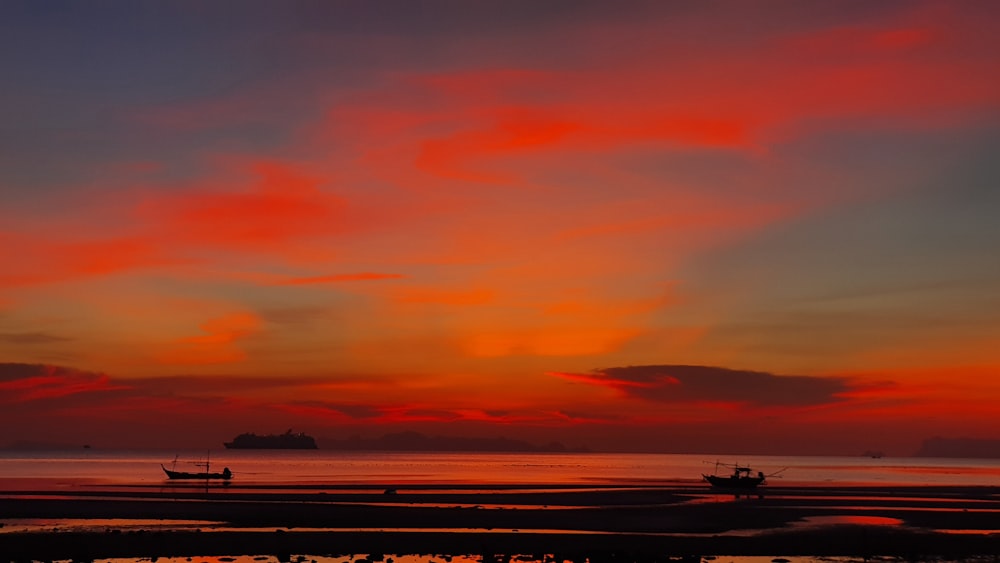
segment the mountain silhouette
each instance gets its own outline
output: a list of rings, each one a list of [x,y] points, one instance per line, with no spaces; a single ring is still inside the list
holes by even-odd
[[[492,438],[427,436],[417,432],[388,433],[378,438],[362,438],[357,435],[342,440],[327,438],[320,440],[322,449],[355,451],[411,451],[444,452],[458,451],[469,452],[584,452],[590,451],[586,447],[569,448],[558,442],[552,442],[542,445],[537,445],[524,441],[500,437]]]

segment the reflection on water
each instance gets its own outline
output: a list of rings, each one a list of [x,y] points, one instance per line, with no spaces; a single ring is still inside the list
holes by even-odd
[[[171,531],[230,532],[252,533],[257,532],[274,532],[280,530],[286,530],[298,532],[332,532],[343,533],[366,532],[394,532],[418,534],[423,533],[478,534],[559,534],[614,535],[618,532],[588,530],[496,528],[421,528],[417,527],[395,528],[390,527],[364,528],[340,527],[336,528],[299,526],[289,527],[272,526],[264,527],[232,526],[223,522],[190,520],[128,519],[109,519],[61,518],[59,519],[8,519],[0,521],[3,526],[2,533],[37,532],[102,532]],[[684,534],[646,534],[650,535],[686,535]]]
[[[892,526],[898,526],[903,524],[902,519],[888,517],[860,515],[850,514],[852,515],[827,515],[806,517],[794,524],[797,527],[810,527],[834,525],[846,524],[859,525]]]
[[[329,563],[497,563],[477,555],[394,555],[372,554],[352,554],[333,556],[311,555],[293,555],[279,558],[273,555],[247,556],[215,556],[183,557],[161,557],[156,559],[156,563]],[[510,560],[526,563],[534,562],[541,563],[563,563],[550,556],[546,556],[536,559],[523,556],[512,556]],[[109,563],[135,563],[136,559],[113,559],[101,560]]]
[[[98,532],[111,531],[158,530],[178,530],[199,529],[211,526],[221,525],[223,523],[212,521],[187,520],[149,519],[99,519],[93,518],[81,519],[59,518],[35,519],[8,519],[0,520],[2,527],[1,533],[10,533],[48,531]]]
[[[334,556],[308,555],[292,555],[279,558],[272,555],[250,556],[212,556],[167,558],[163,557],[156,559],[156,563],[361,563],[585,563],[597,563],[590,560],[568,560],[551,554],[537,555],[514,554],[510,555],[450,555],[444,554],[418,555],[351,554]],[[895,557],[816,557],[798,556],[786,557],[764,556],[706,556],[666,557],[662,560],[677,563],[905,563],[907,559]],[[996,561],[992,555],[977,557],[968,557],[960,559],[934,558],[935,563],[945,563],[961,561],[967,563],[985,563]],[[135,563],[136,559],[106,559],[106,563]]]
[[[716,456],[672,454],[526,453],[509,454],[348,452],[317,450],[226,450],[212,453],[212,465],[229,466],[235,474],[233,484],[277,484],[328,485],[340,483],[379,485],[489,483],[526,484],[699,484],[707,466]],[[958,485],[990,485],[1000,478],[1000,460],[905,458],[750,456],[722,456],[767,472],[788,468],[768,481],[772,485],[790,485],[795,483]],[[159,466],[176,455],[193,460],[205,456],[204,452],[92,450],[0,451],[0,483],[6,489],[76,487],[82,484],[107,486],[138,483],[169,486]]]

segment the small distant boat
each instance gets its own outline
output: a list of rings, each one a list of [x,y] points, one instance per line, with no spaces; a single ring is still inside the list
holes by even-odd
[[[750,467],[735,465],[721,464],[716,462],[716,474],[708,475],[703,473],[703,479],[715,487],[723,489],[732,489],[743,490],[754,489],[759,486],[766,483],[766,477],[762,472],[758,471],[756,476],[752,475],[753,471]],[[728,475],[718,475],[718,467],[724,465],[733,469],[732,473]]]
[[[169,480],[221,480],[228,481],[234,476],[229,468],[225,467],[222,472],[211,472],[209,462],[207,459],[204,464],[197,464],[204,466],[205,471],[197,472],[190,472],[178,471],[175,469],[167,469],[161,462],[160,466]],[[174,463],[174,467],[176,467],[176,457]]]

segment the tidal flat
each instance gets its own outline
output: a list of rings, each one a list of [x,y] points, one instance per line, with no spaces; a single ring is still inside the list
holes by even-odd
[[[832,486],[770,487],[748,494],[735,494],[694,485],[581,487],[561,485],[509,486],[477,484],[382,489],[374,485],[327,487],[207,485],[189,484],[182,486],[138,486],[99,490],[0,490],[0,552],[9,561],[91,561],[121,558],[160,560],[176,558],[211,561],[267,559],[307,561],[340,558],[401,562],[403,557],[423,555],[442,561],[464,556],[491,563],[515,559],[601,562],[691,560],[713,557],[828,558],[832,557],[964,560],[1000,555],[1000,490],[996,487]]]

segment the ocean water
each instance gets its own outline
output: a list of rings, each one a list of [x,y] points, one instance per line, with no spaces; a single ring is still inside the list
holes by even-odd
[[[1000,460],[907,458],[743,456],[647,454],[586,454],[341,452],[321,450],[140,451],[83,449],[54,451],[0,451],[0,494],[17,495],[43,491],[112,490],[118,487],[147,487],[159,492],[169,483],[159,465],[199,471],[207,460],[214,472],[228,466],[234,474],[233,486],[322,488],[326,486],[378,491],[384,487],[429,486],[473,488],[480,486],[574,486],[623,485],[707,487],[700,475],[717,471],[716,463],[738,463],[769,474],[769,485],[780,487],[813,486],[995,486],[1000,484]],[[161,563],[268,563],[272,562],[359,563],[572,563],[551,554],[523,555],[502,559],[460,553],[431,555],[358,553],[343,555],[262,553],[245,555],[152,558]],[[0,533],[44,530],[94,530],[176,529],[223,530],[216,522],[52,519],[0,520]],[[850,563],[863,561],[900,562],[900,558],[800,557],[720,557],[686,558],[682,561],[704,563]],[[822,525],[843,522],[903,526],[903,521],[870,509],[853,514],[804,518],[800,525]],[[803,489],[789,488],[778,497],[794,500]],[[130,563],[138,559],[100,559],[100,563]],[[883,510],[878,499],[867,499],[868,506]],[[712,496],[705,502],[740,502],[728,497],[719,500]],[[839,497],[839,501],[850,507],[851,497]],[[986,558],[961,559],[977,563]],[[953,560],[938,558],[939,563]]]
[[[726,468],[715,463],[739,463],[769,475],[768,483],[773,486],[824,485],[1000,485],[1000,460],[970,459],[762,456],[719,456],[662,454],[547,453],[442,453],[344,452],[325,450],[279,450],[155,451],[80,449],[76,450],[41,451],[0,451],[0,488],[57,487],[76,485],[154,485],[166,481],[160,465],[186,471],[201,470],[206,460],[214,472],[229,466],[239,484],[365,486],[420,484],[575,485],[677,485],[701,483],[702,473],[729,472]]]

